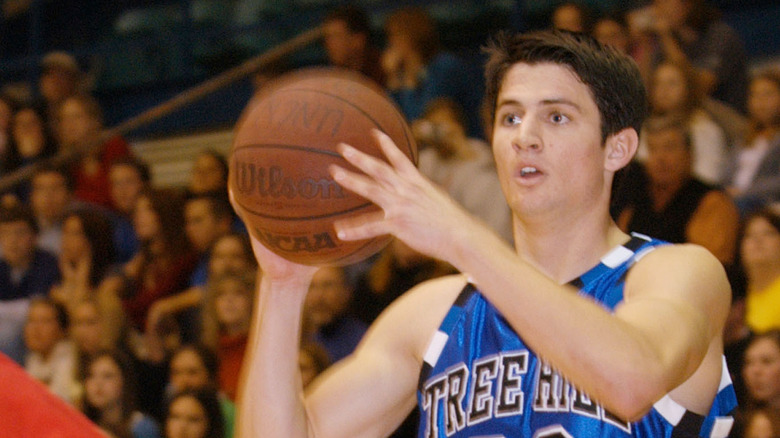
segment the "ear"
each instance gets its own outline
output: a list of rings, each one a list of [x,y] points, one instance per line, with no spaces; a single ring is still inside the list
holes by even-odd
[[[615,172],[627,165],[633,158],[637,150],[639,142],[637,132],[632,128],[626,128],[618,132],[609,136],[605,143],[605,169]]]

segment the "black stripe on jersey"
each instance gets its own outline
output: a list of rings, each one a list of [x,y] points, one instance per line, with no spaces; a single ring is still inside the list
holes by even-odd
[[[463,308],[466,303],[476,290],[476,287],[472,283],[468,283],[463,289],[453,304],[459,308]]]
[[[631,239],[626,243],[623,246],[631,251],[635,253],[642,245],[648,242],[648,240],[644,238],[637,235],[631,235]]]
[[[679,422],[674,428],[671,435],[671,438],[695,438],[699,437],[699,432],[701,429],[705,418],[702,416],[687,410]]]
[[[418,391],[423,392],[425,382],[428,378],[433,370],[433,366],[424,361],[423,361],[418,381],[418,386],[417,384]]]

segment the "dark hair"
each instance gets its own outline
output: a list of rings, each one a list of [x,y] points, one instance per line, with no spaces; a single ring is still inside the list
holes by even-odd
[[[145,162],[138,158],[129,156],[119,158],[112,162],[111,167],[112,168],[120,166],[126,166],[135,169],[140,178],[145,184],[149,184],[151,180],[151,176],[150,172],[149,167]]]
[[[65,220],[71,217],[77,218],[80,222],[84,233],[90,245],[91,263],[90,282],[92,286],[97,286],[110,266],[114,263],[116,254],[114,244],[114,237],[113,226],[107,217],[102,213],[93,208],[85,207],[81,207],[66,213]]]
[[[33,231],[36,235],[40,229],[30,208],[24,204],[17,203],[12,205],[0,208],[0,223],[25,222]]]
[[[120,399],[121,419],[119,424],[107,424],[101,421],[102,417],[102,413],[98,408],[91,404],[85,393],[83,400],[83,405],[82,410],[87,417],[102,428],[107,430],[117,437],[131,437],[131,425],[132,417],[136,409],[137,401],[136,396],[137,378],[133,363],[127,355],[119,350],[102,350],[88,357],[85,366],[85,380],[89,378],[91,366],[100,359],[104,358],[108,358],[116,364],[120,372],[122,380],[122,391]]]
[[[184,206],[185,198],[180,191],[173,189],[147,189],[142,193],[141,198],[145,198],[149,200],[152,209],[157,215],[160,222],[162,232],[165,243],[165,252],[170,255],[186,253],[190,248],[189,242],[184,231]]]
[[[370,21],[367,13],[363,8],[353,5],[343,5],[329,12],[326,16],[324,22],[330,22],[339,21],[344,23],[348,30],[352,33],[365,35],[367,38],[371,36],[371,30]]]
[[[186,389],[175,394],[169,401],[167,405],[167,411],[165,416],[167,421],[170,415],[170,407],[179,399],[185,397],[192,397],[200,404],[206,414],[208,425],[205,436],[209,438],[225,438],[225,421],[223,416],[218,394],[214,388],[200,388],[198,389]]]
[[[23,111],[31,111],[35,113],[41,125],[44,143],[40,152],[34,159],[37,160],[54,156],[57,152],[57,143],[54,136],[51,131],[46,112],[37,105],[28,103],[20,105],[15,109],[11,124],[11,128],[2,168],[6,173],[17,169],[27,164],[19,151],[17,141],[13,133],[13,125],[18,114]]]
[[[640,72],[632,59],[615,49],[601,44],[593,37],[583,34],[552,30],[519,34],[499,33],[484,50],[490,55],[485,68],[486,84],[486,96],[490,109],[491,120],[494,119],[498,95],[507,72],[514,65],[520,63],[528,64],[553,63],[568,68],[588,87],[599,110],[601,122],[602,142],[610,136],[626,128],[632,128],[638,133],[648,110],[646,93]]]
[[[747,228],[752,221],[759,218],[766,220],[776,231],[780,233],[780,215],[771,208],[765,207],[748,213],[741,222],[738,237],[739,247],[743,242]]]
[[[216,384],[218,378],[219,362],[218,356],[216,354],[212,349],[205,345],[200,343],[184,344],[176,350],[173,355],[172,358],[186,351],[195,353],[200,359],[207,372],[210,381]]]

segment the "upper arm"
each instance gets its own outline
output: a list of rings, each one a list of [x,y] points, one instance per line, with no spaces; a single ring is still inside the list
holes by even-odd
[[[699,367],[716,339],[720,339],[730,302],[730,291],[723,267],[708,251],[696,245],[670,245],[655,249],[639,261],[632,269],[626,280],[624,302],[616,310],[616,316],[626,322],[646,343],[657,355],[660,374],[667,390],[675,388],[685,382]]]
[[[425,283],[413,289],[390,306],[371,327],[354,353],[331,367],[311,385],[305,397],[306,408],[315,437],[376,437],[385,436],[394,430],[408,415],[416,403],[416,390],[422,363],[422,356],[429,340],[444,317],[458,290],[456,284],[463,284],[463,280],[456,277],[448,277],[441,280]]]

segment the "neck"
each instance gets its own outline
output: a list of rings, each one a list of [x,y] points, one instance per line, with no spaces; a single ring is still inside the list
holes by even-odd
[[[121,408],[118,403],[113,403],[108,407],[101,411],[101,423],[106,424],[115,425],[119,425],[122,420],[122,412]]]
[[[562,219],[565,215],[545,220],[521,222],[515,215],[515,244],[517,252],[522,258],[557,282],[565,283],[576,278],[597,264],[601,258],[615,245],[625,242],[628,237],[617,228],[606,213],[600,217],[568,215],[575,220]]]
[[[685,180],[681,181],[676,181],[665,183],[651,183],[650,189],[650,193],[653,203],[654,210],[658,211],[663,209],[670,200],[671,200],[684,184]]]
[[[760,291],[765,289],[771,285],[776,280],[780,277],[780,263],[770,263],[747,269],[747,275],[751,291]]]

